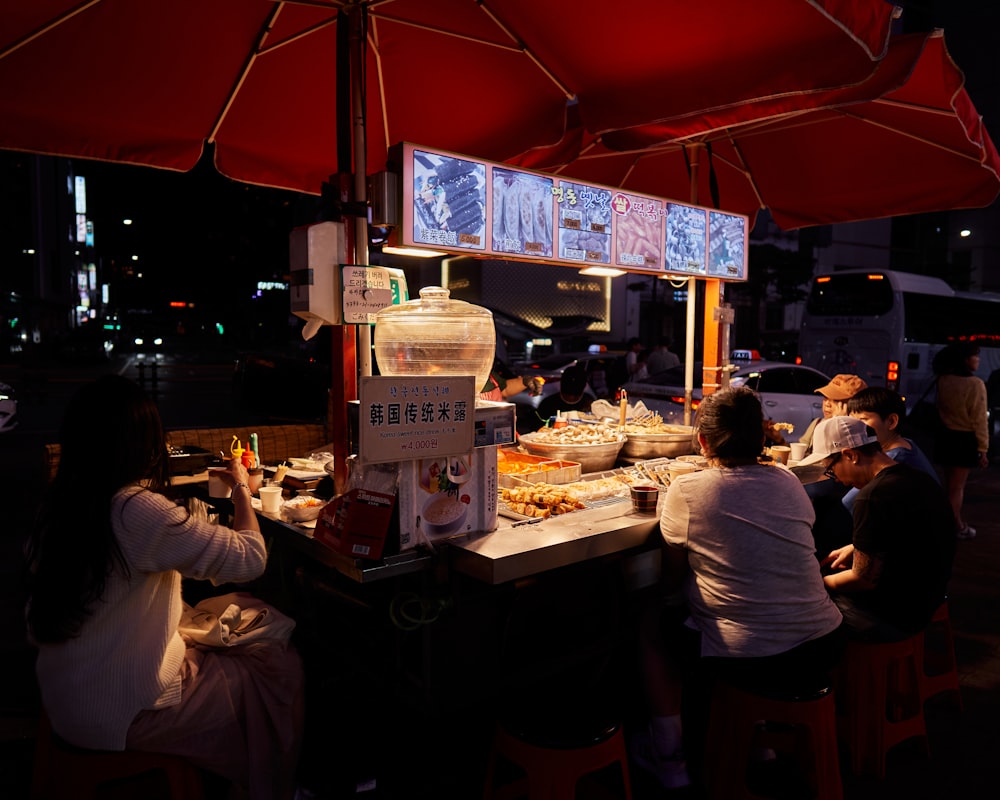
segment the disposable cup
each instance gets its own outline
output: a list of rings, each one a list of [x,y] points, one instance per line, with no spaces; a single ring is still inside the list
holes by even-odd
[[[208,478],[209,496],[215,498],[230,498],[232,491],[231,487],[220,477],[220,473],[226,472],[225,468],[208,468]]]
[[[262,509],[263,513],[273,514],[277,514],[280,510],[282,499],[282,486],[262,486],[259,491]]]
[[[789,446],[783,445],[773,445],[770,449],[772,459],[783,464],[787,464],[789,460],[791,449]]]
[[[698,466],[692,463],[683,461],[672,461],[668,466],[668,473],[670,482],[681,476],[694,472],[698,470]]]
[[[798,442],[790,443],[790,459],[794,461],[800,461],[805,458],[808,447],[807,443]]]
[[[659,496],[659,491],[656,486],[648,485],[634,485],[630,487],[632,505],[634,512],[642,514],[655,514],[657,509],[657,504]]]

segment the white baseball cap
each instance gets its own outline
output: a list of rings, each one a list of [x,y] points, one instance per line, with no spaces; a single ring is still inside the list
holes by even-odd
[[[797,466],[801,467],[816,463],[846,449],[854,449],[878,441],[875,431],[858,418],[847,416],[835,416],[819,422],[814,432],[812,453],[800,461]]]

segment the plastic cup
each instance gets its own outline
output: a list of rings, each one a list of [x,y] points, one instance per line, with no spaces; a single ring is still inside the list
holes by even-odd
[[[657,504],[659,496],[659,491],[656,486],[646,485],[632,485],[630,491],[633,511],[640,514],[655,514],[657,510]]]
[[[788,463],[791,452],[790,446],[784,445],[773,445],[770,449],[772,459],[785,465]]]
[[[668,475],[671,482],[681,476],[697,471],[698,467],[690,462],[680,461],[672,461],[668,466]]]
[[[790,443],[790,459],[793,461],[801,461],[806,455],[809,446],[805,443],[800,442]]]
[[[263,512],[269,514],[277,514],[280,510],[282,498],[282,486],[262,486],[259,491],[262,509]]]

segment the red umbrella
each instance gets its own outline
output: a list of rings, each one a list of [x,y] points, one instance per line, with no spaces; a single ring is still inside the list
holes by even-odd
[[[787,229],[949,209],[987,206],[1000,194],[1000,157],[963,85],[964,77],[948,53],[942,31],[897,37],[871,77],[858,85],[767,101],[769,117],[734,125],[706,112],[693,134],[690,119],[677,119],[590,136],[581,130],[567,135],[560,146],[531,151],[514,160],[521,165],[558,172],[579,179],[666,197],[694,200],[754,217],[759,209],[767,208],[779,226]],[[700,167],[694,180],[690,166],[695,159]]]
[[[338,117],[335,88],[347,30],[339,12],[348,7],[367,10],[365,61],[364,100],[353,109],[367,109],[367,164],[381,170],[388,145],[405,140],[499,161],[537,145],[558,141],[565,131],[567,101],[592,133],[671,118],[694,119],[704,108],[737,121],[757,117],[756,104],[866,79],[885,49],[894,8],[883,0],[723,0],[702,4],[667,0],[611,10],[603,0],[369,0],[169,0],[0,0],[0,148],[92,158],[188,171],[200,160],[206,142],[213,143],[219,171],[238,180],[315,193],[332,173],[352,170],[338,164]]]

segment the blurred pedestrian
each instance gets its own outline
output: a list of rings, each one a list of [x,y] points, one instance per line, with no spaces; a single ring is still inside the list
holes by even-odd
[[[672,343],[669,337],[661,337],[657,344],[650,353],[647,362],[647,368],[650,375],[655,375],[680,364],[680,357],[669,349]]]
[[[628,340],[625,361],[628,380],[636,380],[635,374],[640,368],[638,359],[639,353],[644,349],[641,341],[638,337],[633,337]]]
[[[943,468],[945,486],[952,509],[959,539],[972,539],[977,531],[966,522],[963,515],[964,493],[970,471],[976,467],[984,468],[989,465],[988,452],[990,444],[986,384],[975,374],[980,364],[980,353],[978,345],[968,342],[958,342],[942,349],[935,357],[932,365],[937,378],[936,405],[941,421],[936,433],[934,447],[934,459]]]
[[[167,441],[157,407],[137,384],[113,374],[84,386],[70,403],[60,429],[61,460],[27,549],[28,632],[38,649],[36,668],[42,703],[56,734],[77,747],[121,751],[127,749],[175,754],[248,790],[251,800],[275,800],[292,797],[303,719],[302,664],[286,635],[218,649],[196,646],[181,635],[183,577],[216,583],[247,582],[264,573],[268,553],[252,505],[246,468],[236,458],[219,477],[232,488],[233,528],[198,519],[164,494],[169,480]]]

